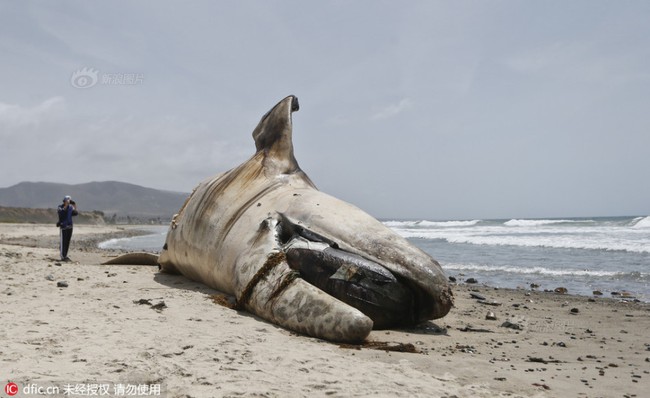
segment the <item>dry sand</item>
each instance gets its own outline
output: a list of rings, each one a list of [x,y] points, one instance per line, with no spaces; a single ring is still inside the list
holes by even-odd
[[[105,237],[133,233],[134,227],[76,226],[71,250],[72,264],[57,261],[57,230],[54,226],[7,224],[0,225],[0,361],[0,384],[16,383],[19,397],[43,387],[58,388],[59,396],[88,396],[92,393],[142,397],[160,388],[161,396],[178,397],[261,396],[265,397],[328,396],[516,397],[521,396],[578,397],[646,397],[650,386],[650,304],[518,290],[500,290],[474,285],[455,286],[456,305],[448,317],[408,330],[374,331],[368,340],[415,348],[417,354],[343,346],[295,334],[255,317],[214,304],[209,296],[218,292],[180,276],[160,275],[154,266],[99,265],[114,253],[94,249],[96,242]],[[475,292],[501,304],[497,307],[481,303],[469,295]],[[488,310],[494,312],[498,320],[485,320]],[[64,280],[68,287],[56,287]]]

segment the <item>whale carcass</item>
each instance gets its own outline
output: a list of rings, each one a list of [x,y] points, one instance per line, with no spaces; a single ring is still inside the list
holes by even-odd
[[[297,97],[289,95],[263,116],[253,133],[256,152],[250,159],[232,170],[201,182],[172,221],[163,250],[158,259],[162,271],[178,273],[235,297],[238,307],[276,324],[297,332],[333,341],[354,342],[363,340],[373,328],[399,327],[445,316],[453,304],[452,292],[443,271],[435,260],[359,208],[319,191],[299,166],[294,156],[292,140],[292,113],[299,109]]]

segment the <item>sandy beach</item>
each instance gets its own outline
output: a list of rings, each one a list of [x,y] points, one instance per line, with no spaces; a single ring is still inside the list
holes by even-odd
[[[373,330],[366,346],[345,346],[298,335],[250,315],[215,304],[210,297],[218,292],[180,276],[160,274],[154,266],[99,265],[118,253],[96,249],[98,241],[138,233],[138,226],[75,226],[69,264],[58,261],[58,229],[52,225],[0,224],[0,342],[0,384],[17,395],[68,396],[265,397],[309,396],[506,397],[645,397],[650,383],[650,305],[629,298],[583,297],[526,290],[495,289],[487,286],[460,284],[454,287],[456,306],[447,317],[407,330]],[[485,319],[490,311],[496,319]]]

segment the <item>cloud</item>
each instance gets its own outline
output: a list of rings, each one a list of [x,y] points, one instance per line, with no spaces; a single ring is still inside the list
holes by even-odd
[[[0,125],[12,128],[27,126],[37,126],[48,120],[56,119],[65,111],[66,103],[65,99],[59,95],[48,99],[33,107],[26,107],[19,105],[0,102]]]
[[[394,103],[387,106],[380,111],[371,116],[371,120],[380,120],[390,118],[395,116],[399,114],[412,106],[412,101],[408,98],[402,98],[398,103]]]
[[[502,64],[512,71],[525,75],[536,76],[546,76],[579,82],[596,83],[608,82],[617,83],[625,83],[643,80],[647,81],[650,75],[646,70],[643,60],[647,55],[644,51],[632,51],[618,52],[609,48],[607,53],[602,51],[604,46],[596,42],[567,40],[554,42],[546,45],[516,53],[502,60]]]

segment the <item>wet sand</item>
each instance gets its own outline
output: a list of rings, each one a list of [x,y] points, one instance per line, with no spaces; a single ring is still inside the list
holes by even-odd
[[[456,306],[448,316],[412,329],[372,331],[367,346],[344,346],[295,334],[243,312],[237,312],[214,303],[210,297],[218,292],[180,276],[160,274],[154,266],[99,265],[116,253],[96,249],[98,240],[138,233],[139,227],[76,226],[70,253],[71,263],[58,262],[58,230],[50,225],[0,224],[0,355],[1,365],[0,384],[15,383],[21,397],[25,388],[58,387],[59,396],[90,396],[91,389],[104,386],[110,395],[127,396],[119,387],[148,386],[132,396],[157,395],[170,397],[249,396],[280,397],[290,396],[529,397],[645,397],[650,383],[650,305],[628,299],[592,298],[524,290],[510,290],[463,284],[455,286]],[[485,319],[491,311],[497,320]],[[74,386],[79,394],[69,394]]]

